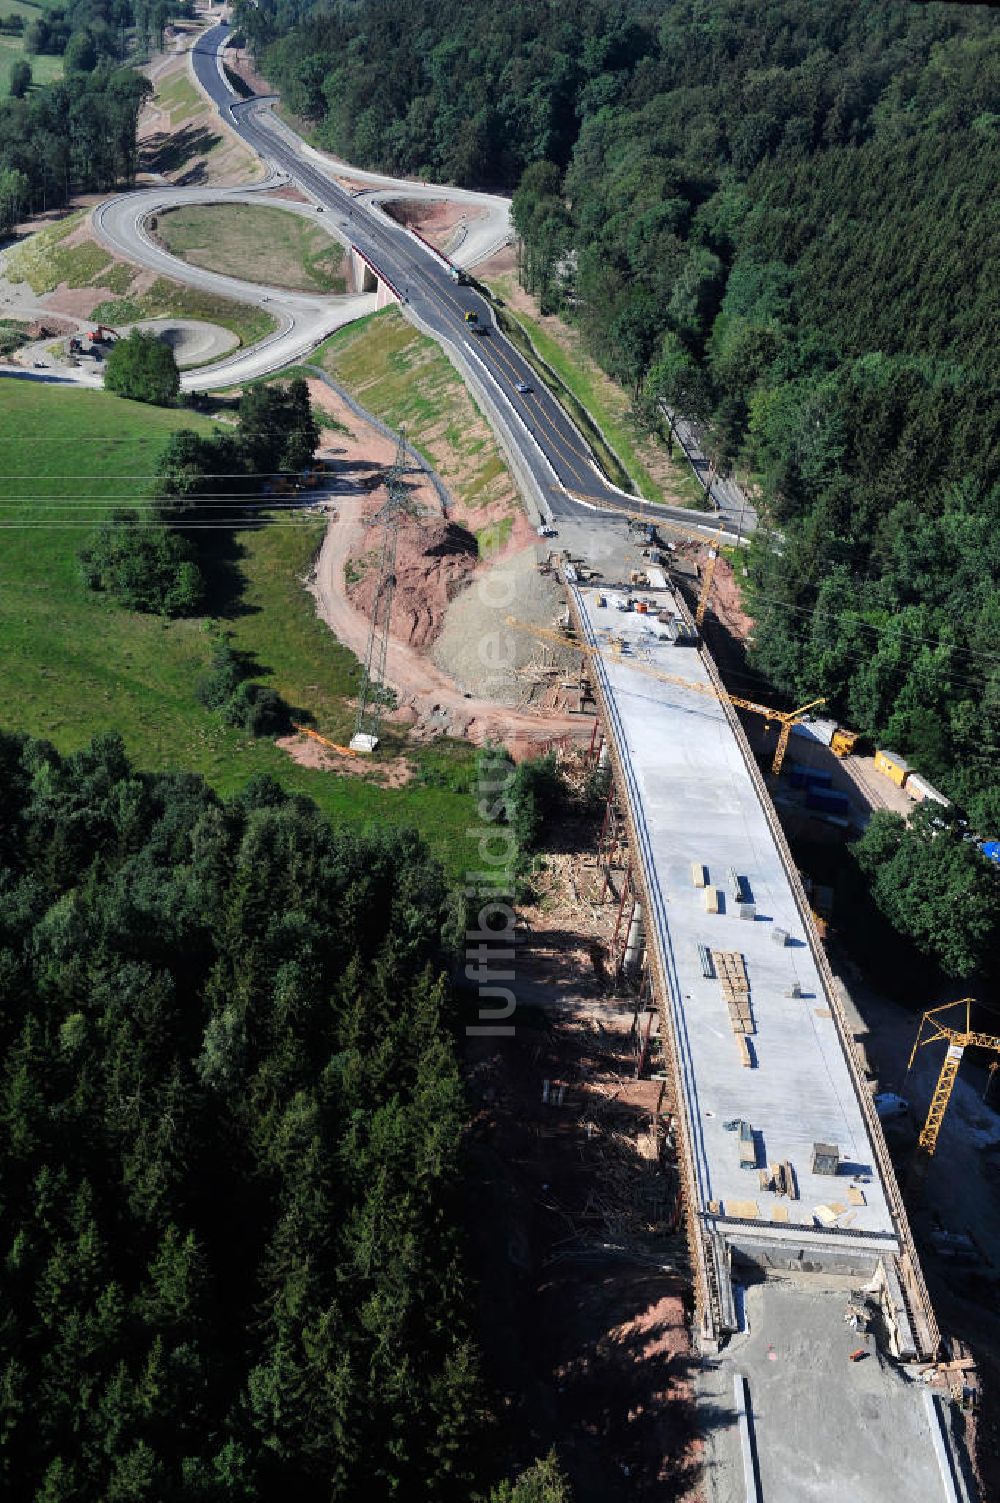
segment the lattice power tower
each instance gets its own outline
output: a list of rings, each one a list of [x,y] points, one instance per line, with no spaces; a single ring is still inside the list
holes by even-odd
[[[392,604],[396,580],[395,571],[399,526],[404,516],[419,517],[423,510],[408,494],[402,479],[407,467],[405,431],[401,431],[393,464],[386,473],[387,498],[384,504],[368,523],[369,528],[382,527],[383,533],[377,583],[372,605],[371,622],[354,734],[350,744],[354,751],[373,752],[378,744],[380,728],[388,697],[385,674]]]

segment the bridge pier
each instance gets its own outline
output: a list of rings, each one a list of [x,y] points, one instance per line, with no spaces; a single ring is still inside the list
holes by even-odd
[[[390,305],[402,303],[403,297],[400,292],[368,257],[353,244],[350,251],[352,273],[357,291],[364,293],[375,292],[377,296],[376,305],[378,310]]]

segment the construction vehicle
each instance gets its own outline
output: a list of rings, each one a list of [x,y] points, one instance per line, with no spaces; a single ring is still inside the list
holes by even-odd
[[[762,716],[766,726],[776,722],[780,728],[771,768],[772,775],[777,777],[781,772],[792,728],[812,710],[825,703],[825,698],[819,698],[793,711],[783,711],[720,691],[710,684],[691,680],[662,670],[631,656],[630,665],[658,679],[729,704],[737,708]],[[569,638],[563,633],[525,623],[508,614],[506,624],[533,635],[552,640],[590,657],[603,657],[601,649]],[[628,612],[632,609],[631,597],[624,595],[616,602],[618,610]],[[627,650],[619,640],[612,639],[612,650],[617,653]]]
[[[453,283],[464,285],[467,281],[466,275],[457,267],[453,265],[449,265],[448,270],[448,274]]]
[[[472,310],[470,310],[465,312],[464,318],[466,323],[473,324],[478,323],[478,313]]]
[[[973,1045],[1000,1054],[1000,1036],[972,1029],[971,1011],[976,999],[966,998],[925,1011],[922,1016],[907,1068],[907,1076],[914,1063],[918,1048],[941,1041],[946,1043],[947,1047],[923,1127],[919,1135],[917,1153],[913,1168],[913,1178],[920,1180],[936,1150],[939,1135],[965,1049]],[[954,1026],[942,1018],[945,1013],[955,1015],[955,1009],[964,1009],[964,1018],[960,1012],[956,1020],[965,1026]]]
[[[857,733],[848,730],[839,726],[834,732],[831,742],[831,749],[838,758],[842,758],[851,755],[854,751],[859,738]]]
[[[77,337],[73,337],[69,339],[68,348],[69,355],[78,355],[83,353],[83,342]]]
[[[92,344],[111,344],[117,341],[119,337],[118,332],[113,328],[100,324],[90,333],[89,337]]]

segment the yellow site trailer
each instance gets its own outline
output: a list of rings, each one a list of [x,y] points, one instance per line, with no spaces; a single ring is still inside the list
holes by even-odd
[[[904,759],[893,752],[885,750],[876,750],[874,761],[875,769],[884,775],[898,787],[903,787],[911,770],[909,765]]]

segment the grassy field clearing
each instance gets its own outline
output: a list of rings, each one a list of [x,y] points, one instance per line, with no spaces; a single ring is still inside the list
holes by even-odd
[[[459,376],[435,342],[416,331],[396,308],[388,308],[337,331],[311,359],[350,390],[364,406],[395,429],[405,425],[408,437],[432,465],[455,496],[469,511],[498,502],[509,506],[511,519],[520,505],[517,490],[489,428]]]
[[[269,286],[329,294],[345,294],[344,248],[319,226],[294,213],[273,207],[242,204],[191,205],[171,210],[157,217],[156,232],[166,249],[193,265],[226,275]]]
[[[188,412],[139,406],[102,393],[58,390],[6,380],[0,388],[0,650],[0,725],[48,738],[64,752],[83,745],[97,732],[119,729],[140,768],[199,771],[221,792],[233,791],[255,773],[270,773],[287,788],[307,794],[335,819],[356,824],[375,820],[420,828],[453,872],[462,872],[470,859],[466,831],[473,823],[469,781],[472,751],[460,745],[413,749],[418,776],[408,788],[387,791],[371,782],[298,767],[273,744],[225,727],[195,699],[194,685],[209,663],[214,627],[204,620],[170,622],[125,611],[83,587],[76,553],[97,517],[142,495],[168,432],[183,425],[208,431],[210,424]],[[317,728],[336,739],[347,734],[352,716],[345,700],[357,682],[358,664],[318,621],[301,584],[321,535],[322,523],[304,520],[273,528],[220,534],[213,566],[216,619],[259,664],[258,679],[274,687],[289,703],[313,714]]]
[[[23,57],[31,64],[33,83],[40,85],[47,84],[61,77],[63,72],[62,56],[26,54],[23,47],[23,34],[4,33],[0,33],[0,99],[9,95],[10,70],[14,62]],[[23,0],[0,0],[0,13],[3,17],[18,15],[23,17],[25,28],[41,14],[59,5],[61,0],[40,0],[30,4]]]

